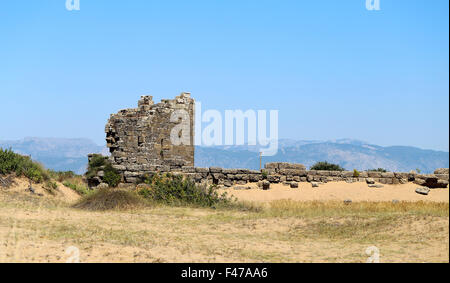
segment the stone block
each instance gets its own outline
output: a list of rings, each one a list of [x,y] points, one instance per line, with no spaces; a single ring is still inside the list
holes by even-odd
[[[209,168],[202,168],[196,167],[195,170],[196,173],[209,173]]]
[[[222,173],[227,174],[237,174],[238,172],[238,170],[236,169],[224,169],[223,168]]]
[[[418,194],[424,195],[428,195],[430,191],[430,189],[429,188],[421,187],[419,188],[418,188],[414,191]]]
[[[268,175],[267,180],[271,183],[279,183],[280,181],[280,176],[278,175]]]
[[[222,168],[216,167],[210,167],[209,170],[210,173],[222,173]]]
[[[291,182],[290,184],[290,188],[299,188],[299,184],[296,182]]]
[[[434,172],[434,174],[445,174],[449,175],[449,168],[439,168],[440,169],[436,169]]]

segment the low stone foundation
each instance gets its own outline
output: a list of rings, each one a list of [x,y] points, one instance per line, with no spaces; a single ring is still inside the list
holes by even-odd
[[[373,179],[375,182],[383,184],[401,184],[413,182],[421,186],[425,186],[431,188],[446,188],[449,183],[449,174],[448,169],[440,169],[436,170],[435,174],[424,175],[411,172],[407,173],[388,172],[384,173],[378,172],[360,172],[357,177],[353,171],[328,171],[306,170],[305,166],[299,164],[283,163],[267,163],[262,171],[245,169],[227,169],[215,167],[203,168],[184,166],[178,169],[172,169],[161,167],[160,170],[143,172],[131,169],[123,171],[120,167],[115,168],[121,173],[123,183],[128,184],[132,184],[158,173],[165,173],[180,174],[190,178],[198,183],[214,184],[222,186],[229,187],[236,185],[244,185],[251,182],[257,182],[266,180],[272,183],[299,182],[324,182],[322,183],[343,181],[352,182],[365,182],[369,179]],[[96,176],[94,181],[90,180],[89,184],[99,184],[103,183],[103,175]]]
[[[172,99],[164,99],[159,103],[154,104],[152,96],[142,96],[138,103],[138,108],[125,109],[111,115],[105,127],[107,145],[111,154],[109,160],[112,166],[120,175],[123,184],[135,184],[157,173],[164,173],[181,174],[194,180],[198,183],[216,184],[227,187],[265,180],[266,185],[272,183],[313,182],[311,183],[344,181],[351,182],[362,182],[388,184],[399,184],[411,182],[432,188],[446,188],[449,183],[449,169],[437,169],[435,174],[423,175],[414,173],[333,171],[326,171],[306,170],[305,165],[280,162],[266,164],[264,170],[209,168],[194,168],[194,131],[195,102],[189,93],[185,92]],[[104,177],[104,168],[98,168],[96,176],[89,176],[88,183],[90,187],[105,186]],[[89,162],[94,155],[89,155]]]

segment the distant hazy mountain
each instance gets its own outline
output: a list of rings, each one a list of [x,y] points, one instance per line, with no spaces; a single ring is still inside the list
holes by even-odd
[[[391,171],[397,171],[408,172],[412,170],[419,169],[425,173],[433,172],[436,168],[449,167],[449,153],[441,151],[425,150],[413,147],[400,146],[384,147],[369,144],[362,141],[347,139],[327,141],[305,141],[283,140],[279,140],[279,150],[277,155],[270,157],[263,157],[263,164],[267,162],[291,162],[300,163],[309,167],[318,161],[326,161],[338,164],[349,170],[357,169],[364,170],[378,168],[384,168]],[[258,154],[259,150],[257,147],[239,146],[229,146],[227,147],[197,147],[195,158],[196,166],[202,167],[215,166],[226,168],[236,167],[254,169],[259,169],[259,158]]]
[[[263,164],[267,162],[291,162],[300,163],[309,167],[318,161],[325,161],[336,163],[349,170],[357,169],[362,170],[377,168],[384,168],[391,171],[408,171],[418,169],[425,173],[433,172],[436,168],[449,167],[449,152],[426,150],[413,147],[398,146],[384,147],[372,145],[362,141],[347,139],[328,141],[299,141],[283,139],[279,142],[279,150],[277,155],[270,157],[263,157]],[[26,138],[18,141],[0,141],[0,148],[11,148],[18,153],[31,155],[33,159],[43,163],[47,168],[64,171],[69,170],[84,174],[87,164],[87,154],[92,153],[108,153],[107,149],[87,139]],[[224,146],[220,147],[196,147],[195,166],[204,167],[216,166],[226,168],[238,168],[259,169],[259,148],[250,146]]]
[[[106,153],[105,148],[97,145],[89,139],[71,139],[49,138],[24,138],[26,139],[15,141],[0,141],[0,147],[5,149],[12,148],[15,152],[26,155],[31,155],[32,159],[42,163],[47,168],[59,171],[73,171],[79,174],[86,172],[87,160],[87,155],[90,153]]]

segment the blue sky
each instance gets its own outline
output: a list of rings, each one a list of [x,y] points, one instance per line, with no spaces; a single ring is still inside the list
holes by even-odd
[[[310,0],[306,1],[230,0],[151,1],[147,0],[114,1],[100,0],[80,0],[81,11],[66,11],[65,0],[4,0],[0,12],[0,120],[0,140],[22,138],[27,136],[50,137],[88,137],[100,144],[104,144],[104,126],[110,114],[124,108],[135,106],[141,94],[151,94],[158,100],[173,97],[183,91],[188,91],[207,109],[279,109],[279,137],[295,139],[323,139],[354,138],[381,145],[406,145],[449,151],[449,21],[447,0],[381,0],[381,11],[367,11],[364,0]]]

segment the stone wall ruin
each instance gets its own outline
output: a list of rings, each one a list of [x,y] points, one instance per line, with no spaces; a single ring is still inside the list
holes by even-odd
[[[194,102],[189,93],[182,93],[173,100],[163,99],[160,103],[154,104],[152,96],[142,96],[138,103],[138,108],[120,110],[117,114],[112,114],[105,128],[107,145],[111,154],[110,160],[123,177],[123,182],[130,183],[138,182],[138,177],[150,172],[161,171],[165,172],[179,169],[185,166],[194,166]],[[180,139],[184,137],[187,142],[177,145],[171,141],[171,135],[174,131],[184,121],[188,127],[176,132]]]
[[[431,188],[447,188],[449,183],[449,169],[439,169],[433,174],[425,175],[412,172],[408,173],[386,172],[359,172],[357,177],[353,171],[325,171],[307,170],[304,165],[280,162],[267,163],[263,170],[211,168],[202,168],[194,167],[194,102],[189,93],[183,93],[172,100],[165,99],[155,105],[151,96],[142,96],[138,103],[138,108],[122,110],[111,116],[105,128],[107,144],[111,153],[109,160],[122,177],[122,182],[126,184],[136,184],[145,177],[158,173],[165,173],[180,174],[193,180],[198,183],[214,184],[224,187],[228,187],[255,182],[281,183],[288,184],[300,182],[321,182],[321,183],[342,181],[351,182],[375,182],[383,184],[400,184],[411,182]],[[101,185],[105,186],[103,178],[103,171],[99,170],[97,175],[87,180],[91,187]],[[181,138],[185,141],[180,144],[173,143],[173,136],[175,132],[175,138]],[[179,127],[181,124],[188,127]]]

